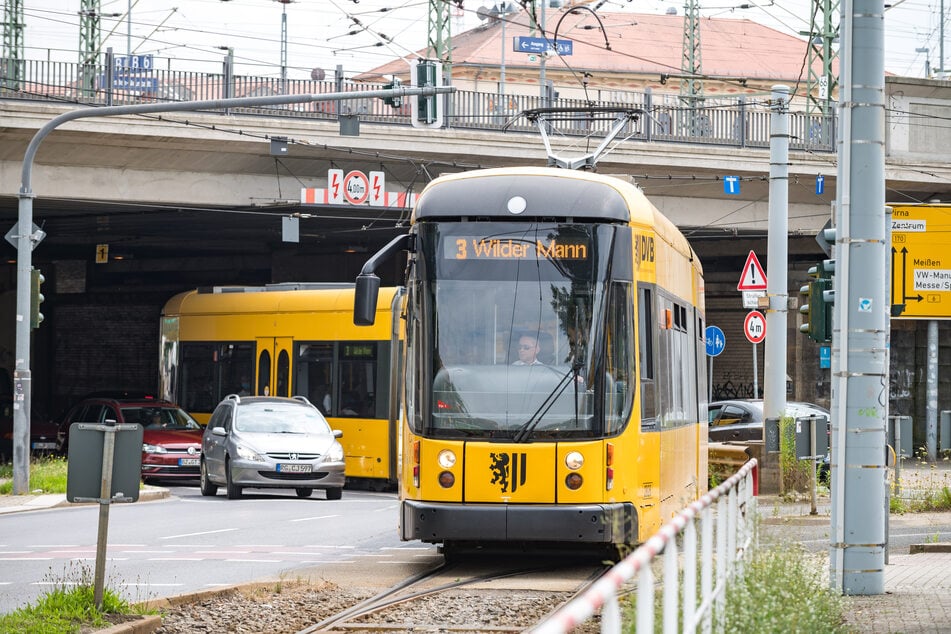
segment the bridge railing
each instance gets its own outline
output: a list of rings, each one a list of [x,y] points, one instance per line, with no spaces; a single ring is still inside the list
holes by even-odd
[[[655,581],[651,563],[663,552],[662,607],[662,627],[664,633],[710,631],[717,612],[723,609],[727,585],[736,574],[741,574],[753,541],[756,505],[754,483],[757,460],[751,459],[731,477],[682,511],[643,544],[617,564],[585,593],[577,597],[529,631],[533,634],[560,634],[568,632],[601,610],[601,632],[618,634],[623,630],[618,593],[623,584],[637,577],[636,631],[653,634],[655,618]],[[699,552],[696,523],[700,524]],[[678,537],[684,556],[679,556]],[[698,564],[700,585],[697,589]]]
[[[593,104],[602,107],[635,108],[644,111],[620,134],[622,140],[764,148],[769,148],[769,105],[765,100],[747,101],[745,97],[704,99],[690,106],[676,96],[645,91],[611,91],[611,101],[589,101],[569,98],[543,99],[539,96],[461,90],[444,97],[444,126],[448,128],[519,132],[535,132],[534,124],[519,113],[541,107],[578,108]],[[25,60],[14,63],[4,59],[0,65],[0,98],[56,101],[89,105],[121,105],[165,101],[209,100],[227,98],[287,94],[312,94],[380,90],[384,85],[340,80],[306,80],[232,75],[226,66],[221,74],[153,68],[142,71],[114,70],[108,55],[105,63],[87,64]],[[411,125],[410,103],[394,108],[377,98],[358,99],[260,108],[232,109],[232,114],[335,120],[341,116],[354,116],[367,123]],[[832,152],[835,148],[836,117],[790,112],[791,149]],[[612,121],[580,114],[551,124],[549,133],[567,137],[600,136],[610,129]]]

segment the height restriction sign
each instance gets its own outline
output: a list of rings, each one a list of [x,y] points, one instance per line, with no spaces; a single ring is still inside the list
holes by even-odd
[[[765,339],[766,333],[766,321],[764,316],[759,311],[751,311],[746,316],[744,322],[744,331],[747,338],[751,343],[756,344],[760,343]]]

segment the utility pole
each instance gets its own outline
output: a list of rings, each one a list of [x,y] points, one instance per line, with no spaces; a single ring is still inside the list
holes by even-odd
[[[25,54],[23,37],[24,19],[23,0],[5,0],[4,7],[3,38],[3,74],[4,80],[1,87],[12,90],[18,90],[24,74],[23,67]]]
[[[821,115],[821,138],[809,139],[815,142],[826,144],[831,143],[832,139],[833,94],[838,90],[838,77],[833,70],[833,64],[838,58],[838,53],[832,46],[839,36],[839,0],[820,0],[821,14],[817,11],[812,14],[812,23],[809,32],[801,34],[808,36],[807,62],[808,74],[806,115]]]
[[[79,62],[83,95],[90,98],[93,94],[94,84],[101,44],[100,13],[100,0],[81,0],[80,21]]]
[[[702,59],[700,29],[700,9],[699,0],[686,0],[684,8],[684,25],[681,69],[680,98],[683,105],[689,109],[688,118],[691,134],[699,135],[699,117],[696,109],[703,102],[704,85],[702,77]]]
[[[770,125],[770,154],[767,279],[767,299],[764,377],[764,419],[780,418],[785,415],[786,401],[788,303],[788,217],[789,125],[789,87],[781,85],[772,86]]]
[[[429,0],[427,58],[436,59],[442,62],[444,76],[448,79],[451,75],[451,36],[450,3],[440,0]]]
[[[276,0],[282,4],[281,33],[281,85],[280,89],[282,94],[286,93],[287,67],[287,49],[288,45],[287,38],[287,21],[286,6],[294,0]]]
[[[887,539],[888,501],[885,458],[889,395],[888,353],[891,304],[885,289],[888,285],[891,223],[885,207],[884,162],[885,99],[884,82],[884,0],[842,0],[842,55],[836,215],[832,358],[832,425],[830,565],[831,587],[845,595],[884,594],[884,558]]]

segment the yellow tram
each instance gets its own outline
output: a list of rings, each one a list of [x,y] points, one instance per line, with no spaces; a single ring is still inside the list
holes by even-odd
[[[631,182],[590,173],[546,168],[510,168],[473,171],[434,179],[419,196],[408,235],[398,237],[368,261],[357,280],[354,322],[373,324],[380,282],[373,269],[390,255],[407,250],[404,361],[401,402],[400,538],[441,544],[446,555],[468,548],[497,545],[590,544],[612,549],[646,540],[669,518],[706,491],[707,457],[703,269],[684,236]]]
[[[220,400],[228,394],[285,396],[304,395],[324,413],[333,428],[342,430],[348,484],[362,483],[377,488],[396,485],[397,424],[388,414],[397,408],[389,400],[396,392],[390,380],[397,375],[391,341],[399,340],[391,304],[400,301],[396,289],[385,289],[375,328],[358,328],[352,323],[353,284],[276,284],[259,287],[216,287],[185,292],[170,299],[163,309],[160,351],[160,390],[162,397],[178,403],[204,425]]]

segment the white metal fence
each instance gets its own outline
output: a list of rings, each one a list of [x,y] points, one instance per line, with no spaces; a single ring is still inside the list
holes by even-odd
[[[757,462],[753,458],[735,474],[682,511],[637,549],[617,564],[593,586],[531,630],[532,634],[558,634],[568,632],[601,609],[601,632],[606,633],[621,633],[622,621],[618,592],[625,583],[637,576],[636,632],[653,633],[655,617],[655,581],[650,562],[663,552],[662,607],[662,624],[664,633],[711,631],[717,607],[722,608],[727,584],[742,569],[754,537],[756,501],[754,490]],[[680,534],[683,557],[679,556],[677,538]],[[699,564],[699,594],[697,586]]]

